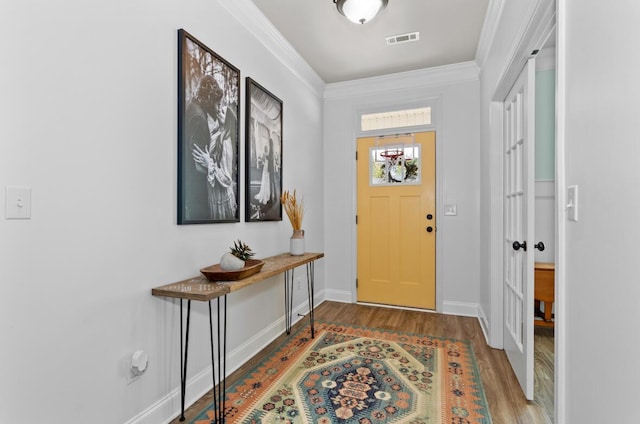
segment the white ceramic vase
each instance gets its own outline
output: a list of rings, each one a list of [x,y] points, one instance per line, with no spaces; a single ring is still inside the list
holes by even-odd
[[[305,247],[304,230],[294,230],[292,235],[290,239],[290,254],[295,256],[299,256],[305,254]]]

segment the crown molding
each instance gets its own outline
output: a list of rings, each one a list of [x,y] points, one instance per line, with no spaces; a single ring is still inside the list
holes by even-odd
[[[218,0],[219,4],[224,8],[250,33],[270,52],[297,78],[307,86],[317,97],[322,98],[324,90],[326,84],[294,48],[275,27],[262,13],[252,1],[248,0]]]
[[[503,101],[520,74],[528,59],[536,56],[538,52],[542,50],[550,35],[554,30],[556,26],[556,13],[554,0],[537,0],[531,3],[528,23],[522,29],[519,36],[515,39],[520,41],[515,43],[512,47],[507,64],[499,78],[497,87],[492,97],[492,101],[501,102]]]
[[[324,97],[329,100],[349,97],[371,95],[406,89],[412,90],[439,87],[479,80],[479,66],[473,61],[456,64],[404,72],[329,84],[326,85]]]
[[[476,53],[476,62],[481,69],[484,65],[488,56],[490,48],[494,40],[504,7],[504,0],[490,0],[481,33]]]

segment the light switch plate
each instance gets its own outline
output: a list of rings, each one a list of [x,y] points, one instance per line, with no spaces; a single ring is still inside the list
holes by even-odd
[[[31,219],[31,187],[6,186],[6,219]]]
[[[567,203],[566,207],[567,211],[567,218],[569,221],[578,222],[578,185],[574,185],[567,188]]]
[[[445,204],[444,207],[444,215],[447,216],[456,216],[457,214],[457,204]]]

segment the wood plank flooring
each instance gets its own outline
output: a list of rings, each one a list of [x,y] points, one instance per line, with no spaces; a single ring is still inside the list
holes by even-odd
[[[536,327],[534,334],[534,357],[535,365],[534,369],[535,393],[534,395],[536,402],[544,408],[546,416],[550,417],[554,417],[554,369],[555,365],[554,354],[554,328]],[[554,422],[551,418],[548,422]]]
[[[493,349],[486,344],[484,336],[476,318],[464,317],[364,305],[329,302],[324,302],[315,309],[315,315],[317,320],[341,322],[348,324],[382,328],[390,330],[419,333],[442,337],[470,340],[472,343],[492,417],[493,424],[547,424],[551,423],[541,405],[536,402],[528,402],[524,397],[503,350]],[[283,334],[234,373],[227,380],[227,387],[258,362],[266,353],[271,351],[288,336]],[[196,416],[198,412],[211,402],[210,392],[185,411],[187,421]],[[294,330],[309,323],[305,317],[294,325]],[[179,424],[177,417],[171,424]]]

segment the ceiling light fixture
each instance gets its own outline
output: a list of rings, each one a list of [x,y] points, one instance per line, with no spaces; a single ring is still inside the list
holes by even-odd
[[[387,6],[389,0],[332,0],[341,14],[351,21],[355,23],[363,24],[370,21],[372,19],[383,9]]]

